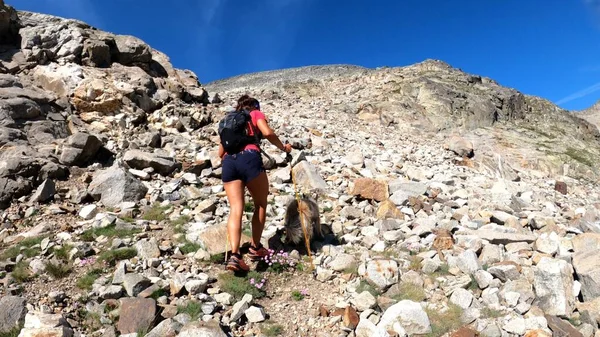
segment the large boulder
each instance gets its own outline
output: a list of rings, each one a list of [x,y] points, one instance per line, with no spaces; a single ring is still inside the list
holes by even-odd
[[[556,316],[567,317],[571,314],[575,307],[575,298],[573,294],[573,269],[570,264],[563,260],[543,257],[534,269],[534,285],[537,304],[546,314]]]
[[[177,162],[171,157],[154,153],[145,152],[140,150],[129,150],[124,154],[123,159],[131,168],[142,170],[148,168],[153,168],[155,172],[157,172],[163,175],[168,175],[181,166],[181,164]]]
[[[26,306],[26,302],[24,298],[13,296],[5,296],[0,299],[0,335],[7,334],[20,325],[24,323],[27,312]]]
[[[102,146],[102,143],[96,136],[81,132],[78,132],[68,138],[62,150],[60,161],[62,164],[69,165],[76,165],[81,166],[86,164],[93,159]]]
[[[21,197],[30,193],[33,188],[31,183],[29,180],[18,177],[15,180],[4,177],[0,177],[0,209],[4,209],[10,206],[11,202]]]
[[[123,94],[115,87],[114,83],[108,81],[104,79],[94,78],[87,78],[81,82],[74,91],[73,96],[69,99],[78,112],[96,112],[107,115],[111,115],[119,111],[122,105]]]
[[[19,335],[21,337],[71,337],[74,335],[74,331],[66,319],[61,314],[50,314],[34,311],[36,312],[27,312],[25,319],[24,326]]]
[[[600,260],[595,259],[600,253],[600,249],[590,249],[582,252],[575,253],[573,257],[573,266],[578,277],[578,279],[581,284],[581,293],[584,301],[590,301],[600,297]]]
[[[152,59],[152,55],[149,46],[140,39],[133,36],[125,35],[117,35],[115,37],[116,49],[114,57],[115,61],[123,65],[131,65],[137,63],[149,63]]]
[[[388,331],[394,331],[395,323],[399,323],[408,335],[423,334],[431,333],[432,330],[429,318],[427,314],[419,303],[408,300],[403,300],[393,305],[386,310],[377,326],[385,329]]]
[[[130,173],[122,168],[114,166],[104,170],[100,171],[95,174],[92,181],[88,187],[89,191],[93,198],[102,202],[107,207],[118,207],[124,202],[136,202],[144,198],[148,190],[146,186]]]
[[[105,40],[93,38],[89,38],[84,41],[82,55],[82,64],[93,67],[106,67],[110,66],[111,62],[111,49],[109,44]]]
[[[19,32],[21,39],[21,49],[25,57],[26,61],[32,61],[41,64],[46,64],[51,61],[76,62],[80,59],[85,34],[84,29],[90,27],[84,23],[76,20],[63,19],[55,16],[29,12],[20,12],[19,17],[22,27]]]
[[[0,0],[0,44],[11,43],[15,42],[18,36],[18,32],[17,13],[12,7],[5,5],[3,0]]]
[[[68,97],[84,78],[83,69],[78,64],[67,64],[61,65],[54,63],[46,65],[38,65],[32,70],[33,78],[36,84],[46,90],[54,93],[58,97]]]

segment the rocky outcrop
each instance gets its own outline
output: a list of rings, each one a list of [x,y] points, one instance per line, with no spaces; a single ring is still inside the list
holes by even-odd
[[[201,86],[196,75],[192,71],[173,69],[167,56],[155,50],[136,37],[110,34],[96,29],[82,22],[32,12],[18,12],[2,3],[0,7],[0,35],[8,53],[0,59],[0,166],[11,158],[16,145],[27,148],[27,161],[37,167],[47,167],[38,178],[33,174],[1,175],[6,178],[0,193],[2,208],[7,207],[11,201],[31,192],[49,175],[53,178],[63,179],[68,177],[69,167],[86,167],[95,163],[111,164],[115,157],[130,149],[137,150],[137,146],[146,142],[125,136],[170,127],[174,130],[195,130],[211,122],[210,114],[201,106],[208,103],[208,94]],[[172,168],[157,167],[160,173],[167,174],[180,165],[175,158],[170,158]],[[155,140],[145,145],[157,147]],[[155,118],[151,114],[162,108]],[[152,126],[145,124],[149,119],[153,121]]]

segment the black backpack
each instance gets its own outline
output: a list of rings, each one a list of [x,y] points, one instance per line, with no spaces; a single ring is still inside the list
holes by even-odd
[[[241,111],[233,111],[228,113],[219,123],[218,131],[224,150],[229,154],[233,154],[241,151],[246,145],[254,143],[258,145],[259,140],[257,131],[252,125],[250,115],[248,111],[243,110]],[[255,136],[249,135],[248,128],[249,122]]]

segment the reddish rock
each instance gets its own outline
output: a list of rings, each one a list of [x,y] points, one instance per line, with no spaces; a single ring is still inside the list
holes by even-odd
[[[344,312],[343,320],[344,326],[350,329],[354,330],[357,326],[360,320],[359,316],[355,309],[350,306],[347,306]]]
[[[560,181],[556,181],[555,184],[555,190],[560,193],[564,195],[568,194],[567,193],[567,184],[564,182]]]
[[[156,316],[156,303],[154,299],[148,298],[125,298],[121,300],[120,315],[118,325],[118,329],[121,334],[137,333],[139,331],[150,331],[153,325],[154,320]]]
[[[388,184],[384,181],[367,178],[359,178],[354,181],[354,186],[351,192],[352,195],[361,197],[367,199],[375,200],[380,202],[388,199],[389,195]]]
[[[479,337],[480,335],[478,332],[470,328],[466,327],[461,327],[461,328],[453,333],[452,333],[451,337]]]
[[[325,306],[324,305],[320,305],[319,308],[319,316],[323,317],[327,317],[329,316],[329,312]]]
[[[391,200],[388,199],[382,202],[381,202],[377,210],[376,215],[377,219],[397,219],[404,220],[404,214],[400,210]]]

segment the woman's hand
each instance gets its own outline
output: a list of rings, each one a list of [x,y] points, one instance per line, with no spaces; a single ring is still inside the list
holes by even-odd
[[[284,143],[283,150],[284,152],[289,153],[291,152],[292,148],[291,144],[287,143],[285,145]]]

